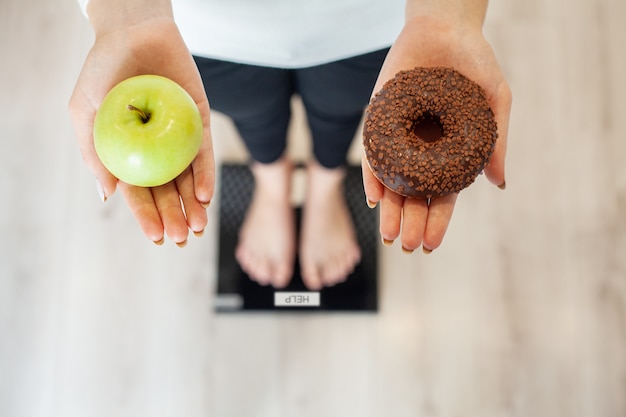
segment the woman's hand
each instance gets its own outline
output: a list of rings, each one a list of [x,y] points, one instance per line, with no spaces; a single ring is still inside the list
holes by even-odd
[[[112,195],[118,186],[145,235],[157,244],[162,244],[165,234],[181,247],[186,243],[189,229],[198,234],[202,233],[207,223],[206,207],[213,197],[215,172],[210,128],[209,105],[201,79],[194,61],[183,41],[177,27],[170,16],[158,16],[130,25],[107,25],[103,20],[101,27],[105,29],[96,32],[96,40],[85,62],[69,104],[70,114],[74,125],[83,159],[95,175],[104,201]],[[192,96],[200,111],[204,125],[203,140],[199,153],[190,166],[174,180],[162,186],[151,188],[131,186],[115,178],[101,163],[95,152],[93,137],[93,124],[96,112],[108,91],[123,79],[142,74],[154,74],[167,77],[177,82]]]
[[[384,83],[400,71],[420,66],[425,67],[443,66],[452,67],[482,86],[495,115],[498,128],[498,137],[494,151],[484,171],[489,181],[503,189],[505,185],[504,165],[511,100],[511,92],[502,74],[492,49],[484,38],[480,27],[483,19],[476,19],[472,22],[462,23],[436,18],[418,16],[408,20],[403,30],[392,47],[381,70],[374,92],[380,91]],[[363,155],[362,166],[365,192],[370,205],[380,203],[380,232],[384,243],[389,244],[400,236],[404,252],[411,252],[422,245],[424,252],[428,253],[440,246],[450,221],[458,194],[432,199],[429,205],[426,200],[404,197],[387,189],[376,179]]]

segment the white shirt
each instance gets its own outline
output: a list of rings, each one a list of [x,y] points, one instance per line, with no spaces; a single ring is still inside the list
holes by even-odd
[[[293,68],[313,66],[377,50],[391,45],[399,33],[404,23],[404,0],[172,0],[174,18],[191,53],[201,56],[242,63],[283,68]],[[85,9],[88,0],[79,0]]]

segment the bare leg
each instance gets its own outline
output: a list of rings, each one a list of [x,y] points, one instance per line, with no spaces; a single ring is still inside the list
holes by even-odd
[[[270,164],[254,163],[251,168],[255,179],[255,189],[251,204],[249,208],[239,234],[239,241],[236,250],[236,257],[242,268],[252,279],[263,285],[272,285],[277,288],[285,287],[289,282],[293,274],[293,267],[295,256],[295,219],[290,200],[291,176],[293,168],[290,162],[283,158],[278,161]]]
[[[355,232],[343,192],[343,180],[345,176],[345,168],[329,169],[325,168],[313,161],[308,168],[308,186],[306,199],[303,212],[302,228],[299,253],[300,253],[301,272],[305,285],[312,290],[320,289],[324,286],[331,286],[344,281],[360,260],[361,253],[355,236]]]

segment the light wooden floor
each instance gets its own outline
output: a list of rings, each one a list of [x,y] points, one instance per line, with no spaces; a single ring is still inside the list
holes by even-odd
[[[93,178],[82,164],[65,107],[84,57],[92,41],[91,31],[73,0],[0,1],[0,417],[170,416],[265,417],[343,416],[626,417],[626,101],[626,3],[622,0],[492,0],[486,27],[514,93],[509,147],[507,189],[504,193],[482,179],[462,194],[443,247],[429,256],[401,254],[399,246],[382,250],[381,310],[377,315],[217,316],[211,310],[216,271],[215,206],[211,210],[211,226],[203,239],[194,239],[182,250],[170,243],[158,248],[143,238],[119,195],[104,204],[98,201]],[[241,157],[241,148],[228,122],[216,116],[214,133],[220,159]]]

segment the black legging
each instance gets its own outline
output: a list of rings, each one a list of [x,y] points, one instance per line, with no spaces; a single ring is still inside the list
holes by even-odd
[[[291,113],[290,105],[292,95],[297,94],[302,98],[313,141],[313,155],[323,167],[334,168],[346,164],[346,156],[359,124],[388,49],[384,49],[355,57],[317,66],[299,69],[283,69],[240,64],[198,57],[194,57],[198,66],[212,110],[223,113],[231,118],[244,141],[253,160],[263,163],[271,163],[280,158],[285,151],[287,139],[287,129]]]

